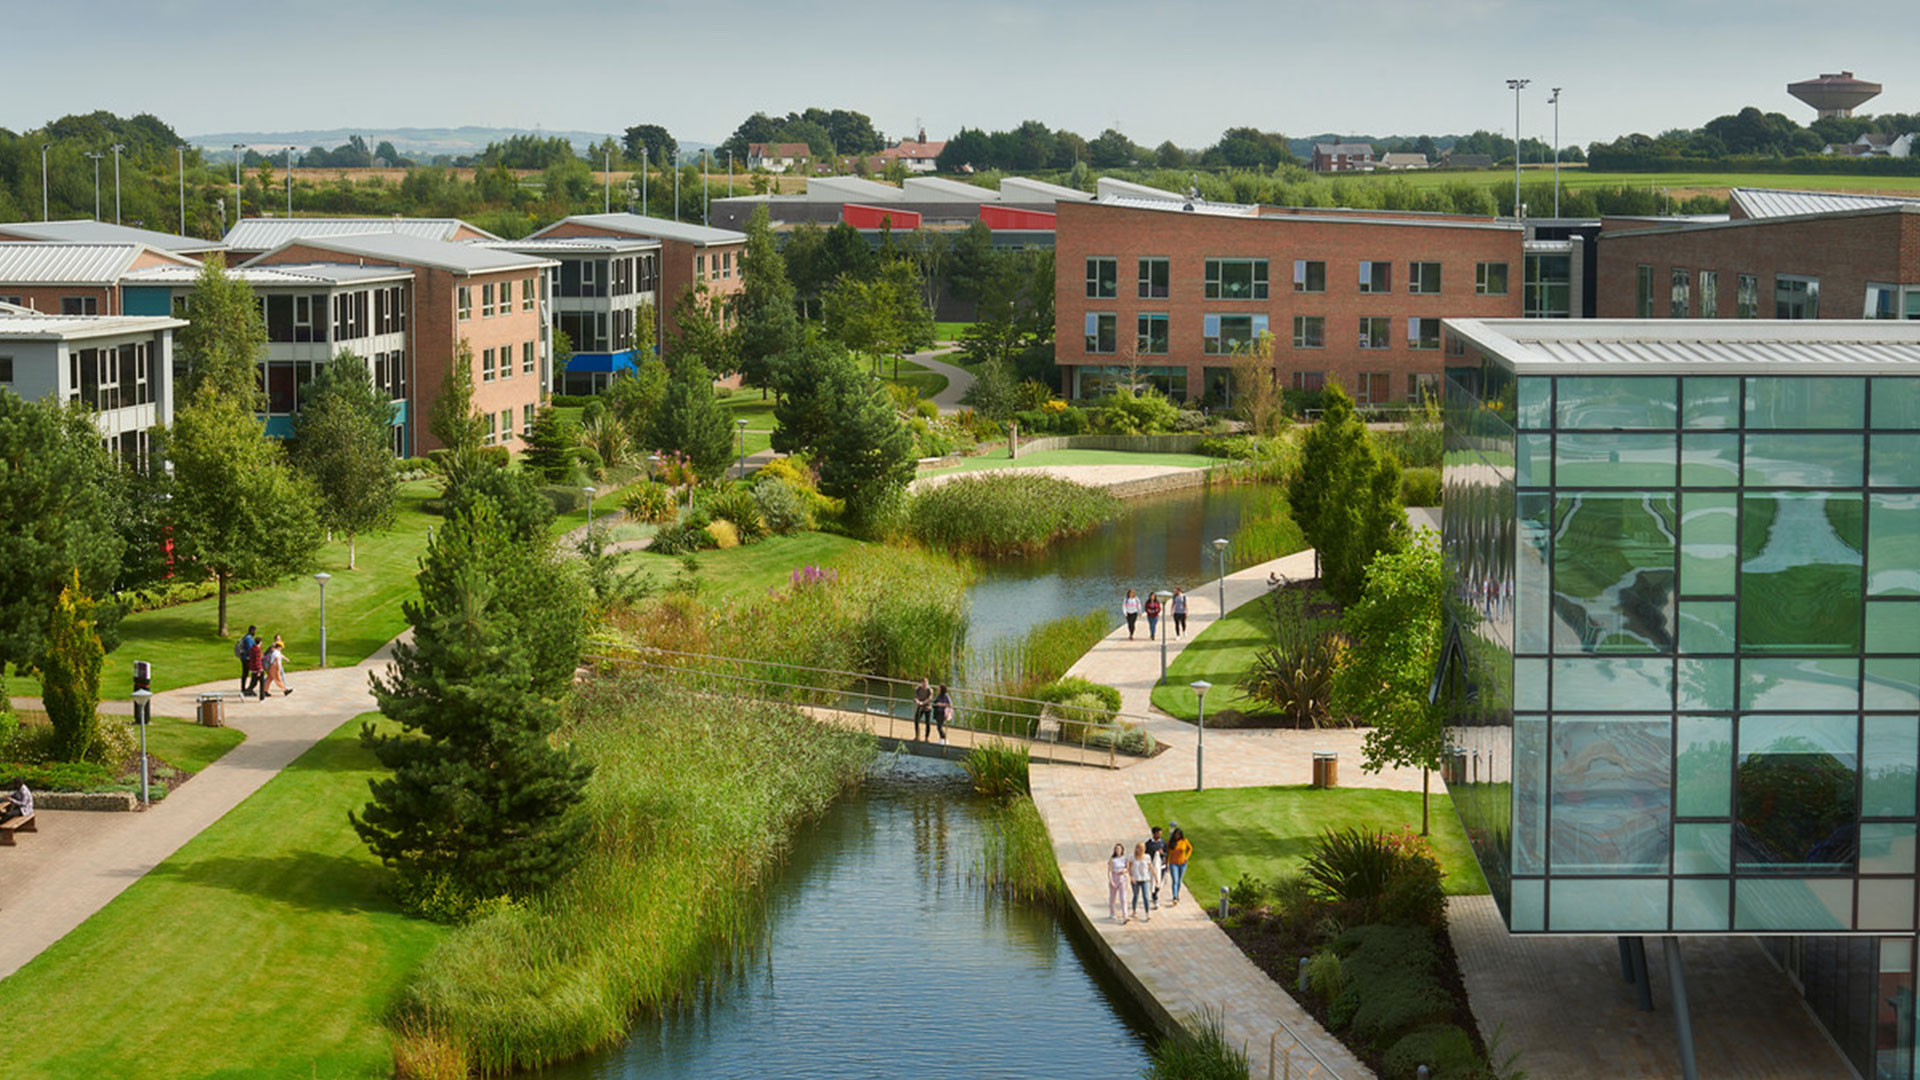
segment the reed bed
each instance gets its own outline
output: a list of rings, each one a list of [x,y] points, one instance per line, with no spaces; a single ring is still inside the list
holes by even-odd
[[[989,890],[1013,901],[1063,909],[1068,897],[1046,826],[1030,797],[1021,794],[993,807],[986,818],[979,876]]]
[[[1229,557],[1235,570],[1252,566],[1306,549],[1308,545],[1299,524],[1292,518],[1289,504],[1282,489],[1272,487],[1263,490],[1243,517],[1230,542]]]
[[[638,1013],[663,1008],[694,985],[717,954],[749,945],[760,930],[759,885],[785,854],[797,826],[820,813],[859,776],[874,751],[870,737],[810,722],[788,706],[686,692],[641,676],[597,678],[577,691],[562,733],[596,769],[584,809],[593,823],[590,855],[566,881],[536,899],[498,909],[454,931],[416,970],[390,1014],[399,1076],[495,1076],[572,1057],[625,1039]]]
[[[910,536],[935,550],[992,557],[1036,552],[1054,539],[1081,534],[1119,515],[1121,501],[1103,490],[1037,472],[1016,472],[951,480],[913,497],[906,522]]]

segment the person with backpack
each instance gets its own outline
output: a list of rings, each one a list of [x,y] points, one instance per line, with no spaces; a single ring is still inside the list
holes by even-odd
[[[234,646],[234,654],[241,664],[241,692],[243,696],[250,695],[253,691],[253,673],[255,669],[252,664],[252,657],[257,646],[257,627],[250,625],[244,635]]]
[[[1173,629],[1176,636],[1183,638],[1187,620],[1188,610],[1188,599],[1182,588],[1175,586],[1173,598],[1170,603]]]

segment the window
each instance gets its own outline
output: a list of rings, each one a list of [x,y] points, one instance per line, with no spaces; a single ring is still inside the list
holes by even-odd
[[[1508,295],[1508,264],[1504,262],[1484,262],[1476,264],[1476,284],[1475,291],[1477,295]]]
[[[61,315],[97,315],[98,301],[97,297],[61,297]]]
[[[14,359],[10,356],[0,356],[0,384],[11,384],[15,381],[14,366]]]
[[[1899,290],[1897,286],[1870,282],[1866,287],[1865,307],[1863,317],[1869,319],[1899,319]]]
[[[732,266],[733,256],[731,252],[722,254],[722,268],[721,275],[722,279],[730,279],[732,275]]]
[[[1670,272],[1670,293],[1669,318],[1682,319],[1691,317],[1691,272],[1683,268],[1673,268]]]
[[[1529,318],[1571,318],[1571,255],[1559,253],[1526,254],[1524,264],[1525,273],[1523,315]]]
[[[529,403],[522,406],[522,417],[521,434],[523,438],[530,438],[532,434],[536,408],[534,404]]]
[[[521,297],[521,307],[524,312],[534,310],[536,302],[535,278],[529,277],[522,280]]]
[[[1117,348],[1117,316],[1112,313],[1088,313],[1085,317],[1085,351],[1089,353],[1114,353]]]
[[[493,382],[496,377],[496,350],[490,347],[483,350],[482,377],[482,382]]]
[[[1358,321],[1358,347],[1362,349],[1387,349],[1390,345],[1389,319],[1385,317],[1360,317]]]
[[[492,317],[495,312],[495,300],[496,288],[493,283],[487,283],[482,285],[481,314],[483,318]]]
[[[9,304],[15,306],[26,306],[21,295],[12,295],[0,294],[0,303]],[[182,300],[185,298],[177,296],[173,298],[177,301]]]
[[[348,341],[366,336],[370,322],[369,292],[361,291],[356,293],[339,295],[332,298],[334,341]]]
[[[492,445],[498,440],[498,417],[490,412],[485,415],[487,431],[484,441],[484,445]]]
[[[465,321],[471,318],[472,306],[471,287],[464,285],[457,287],[457,320]]]
[[[696,254],[696,266],[695,281],[705,280],[707,272],[706,267],[706,258],[705,254]]]
[[[1391,400],[1390,395],[1391,378],[1389,372],[1359,373],[1356,378],[1356,403],[1363,406],[1370,406],[1386,404]]]
[[[1776,275],[1776,319],[1795,320],[1818,319],[1819,278],[1794,275]]]
[[[1324,316],[1300,316],[1293,317],[1293,347],[1298,348],[1324,348]]]
[[[1440,319],[1428,317],[1408,317],[1406,329],[1408,348],[1416,350],[1438,350],[1440,346]]]
[[[1407,377],[1407,399],[1412,402],[1421,403],[1440,400],[1440,376],[1436,374],[1419,374],[1409,373]]]
[[[1138,263],[1138,298],[1165,299],[1170,295],[1170,275],[1169,260],[1165,258],[1139,258]]]
[[[514,436],[513,412],[510,408],[502,410],[499,414],[499,426],[502,442],[510,442]]]
[[[1699,318],[1718,318],[1717,286],[1718,272],[1711,270],[1700,270],[1698,276]]]
[[[1291,376],[1291,389],[1303,392],[1318,392],[1324,390],[1325,382],[1325,374],[1321,371],[1294,371]]]
[[[1207,299],[1244,300],[1268,299],[1268,261],[1264,259],[1207,259],[1205,263],[1205,285],[1204,294]]]
[[[1227,354],[1252,345],[1261,335],[1268,332],[1269,318],[1265,315],[1210,315],[1204,315],[1203,336],[1204,352],[1210,354]]]
[[[1323,293],[1326,288],[1326,265],[1324,261],[1312,260],[1295,260],[1293,273],[1294,291],[1298,293]]]
[[[1105,257],[1086,258],[1086,294],[1087,298],[1110,299],[1117,298],[1117,259]]]
[[[1651,318],[1653,314],[1653,267],[1646,265],[1639,265],[1636,272],[1636,291],[1635,308],[1636,318]]]
[[[1169,352],[1169,319],[1165,313],[1143,313],[1137,317],[1137,351],[1142,354],[1162,355]]]
[[[1381,294],[1391,292],[1391,263],[1384,261],[1361,261],[1358,266],[1358,291],[1362,294]]]
[[[1410,262],[1409,266],[1408,283],[1408,292],[1412,294],[1437,294],[1441,292],[1441,264],[1437,262]]]
[[[522,343],[521,368],[523,374],[533,374],[536,369],[536,355],[535,342],[529,341]]]
[[[1758,302],[1757,275],[1739,273],[1736,277],[1736,308],[1735,317],[1741,319],[1752,319],[1758,317]]]

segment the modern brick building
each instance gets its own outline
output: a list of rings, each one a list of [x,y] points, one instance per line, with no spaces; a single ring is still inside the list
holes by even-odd
[[[566,334],[571,353],[562,369],[555,367],[551,391],[573,395],[601,392],[620,371],[632,371],[641,359],[634,344],[645,320],[657,347],[663,326],[659,297],[661,243],[657,240],[617,236],[556,238],[476,242],[478,246],[554,259],[558,264],[550,290],[549,306],[555,329]]]
[[[1446,215],[1256,207],[1159,198],[1103,197],[1097,203],[1059,202],[1056,212],[1056,354],[1070,398],[1096,397],[1133,378],[1177,398],[1223,400],[1229,395],[1233,354],[1271,333],[1275,374],[1284,387],[1313,391],[1337,379],[1362,403],[1378,405],[1433,393],[1442,374],[1441,317],[1515,317],[1523,315],[1524,229],[1515,223]]]
[[[660,347],[670,350],[678,332],[672,315],[682,296],[696,287],[703,287],[722,304],[722,321],[730,324],[736,297],[742,288],[741,261],[746,235],[732,230],[687,224],[667,219],[620,212],[571,216],[533,234],[532,240],[589,237],[620,237],[657,240],[659,245],[658,295],[666,332]]]
[[[198,272],[200,262],[137,242],[81,243],[58,241],[0,241],[0,301],[50,314],[83,315],[115,315],[124,313],[121,280],[130,273],[153,267],[178,267]],[[132,314],[170,315],[169,307],[158,310],[138,310]]]

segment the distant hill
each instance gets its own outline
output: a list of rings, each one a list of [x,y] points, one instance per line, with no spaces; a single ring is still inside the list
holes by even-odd
[[[389,140],[402,155],[426,160],[438,155],[459,156],[480,153],[490,144],[521,133],[569,139],[578,153],[611,134],[616,137],[621,133],[466,126],[454,128],[338,128],[264,132],[248,131],[184,135],[187,142],[208,152],[210,158],[229,156],[232,145],[241,144],[264,154],[292,145],[302,151],[317,145],[329,149],[345,144],[353,134],[361,136],[371,148]],[[679,141],[684,155],[715,144]]]

